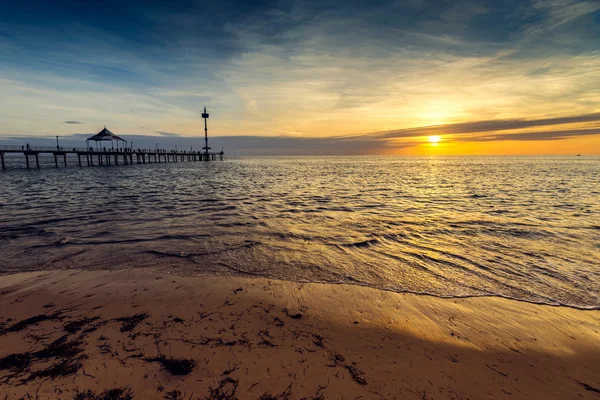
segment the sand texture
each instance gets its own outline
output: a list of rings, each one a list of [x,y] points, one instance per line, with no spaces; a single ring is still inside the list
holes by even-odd
[[[141,270],[89,271],[74,270],[15,274],[0,277],[0,399],[17,399],[396,399],[600,399],[600,312],[538,305],[497,298],[443,299],[413,294],[400,294],[347,285],[311,284],[233,277],[181,277]]]

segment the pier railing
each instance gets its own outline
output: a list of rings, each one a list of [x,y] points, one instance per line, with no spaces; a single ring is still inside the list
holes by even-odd
[[[57,148],[57,146],[36,146],[16,145],[0,145],[0,151],[38,151],[42,152],[65,151],[80,151],[78,152],[88,151],[84,148],[69,148],[61,147]]]
[[[134,164],[143,164],[148,163],[196,161],[209,161],[224,160],[224,152],[214,153],[195,151],[191,151],[156,149],[141,149],[123,148],[119,149],[93,148],[68,148],[52,146],[23,146],[5,145],[0,147],[0,166],[2,170],[6,169],[5,160],[5,154],[20,154],[24,155],[27,168],[31,168],[30,161],[32,156],[38,169],[40,165],[39,155],[45,153],[54,156],[54,163],[57,168],[59,165],[59,157],[62,158],[62,164],[67,167],[67,155],[76,156],[79,166]]]
[[[156,153],[165,154],[192,155],[194,154],[199,155],[205,154],[204,151],[172,150],[160,149],[144,149],[118,148],[97,148],[93,147],[87,148],[82,147],[32,146],[0,145],[0,152],[4,151],[11,152],[39,152],[50,153],[57,152],[78,153],[76,152],[85,153],[87,152],[92,153],[132,153],[134,154],[139,153],[152,154]],[[221,154],[219,153],[209,153],[212,154]]]

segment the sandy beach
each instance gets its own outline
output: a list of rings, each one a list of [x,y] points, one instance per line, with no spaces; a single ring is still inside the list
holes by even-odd
[[[430,296],[392,293],[358,286],[290,282],[234,277],[183,277],[140,270],[106,271],[67,270],[6,275],[0,281],[0,398],[13,399],[381,399],[600,399],[600,312],[539,305],[497,298],[442,299]]]

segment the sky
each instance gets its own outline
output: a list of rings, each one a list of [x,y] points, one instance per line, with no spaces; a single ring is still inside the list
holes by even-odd
[[[600,154],[600,0],[512,0],[458,1],[443,0],[369,1],[173,1],[76,1],[66,0],[17,2],[0,0],[0,144],[50,144],[58,136],[67,146],[80,146],[86,137],[106,127],[134,143],[134,147],[201,148],[203,135],[202,108],[208,108],[211,146],[235,155],[447,155],[470,154]]]

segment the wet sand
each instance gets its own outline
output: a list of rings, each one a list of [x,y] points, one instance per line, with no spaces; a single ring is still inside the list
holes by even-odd
[[[0,277],[0,399],[93,399],[114,388],[110,398],[161,399],[513,399],[600,399],[600,312],[539,305],[497,298],[443,299],[429,296],[391,293],[363,287],[344,285],[294,283],[274,280],[231,277],[181,277],[139,270],[117,271],[58,271],[16,274]]]

